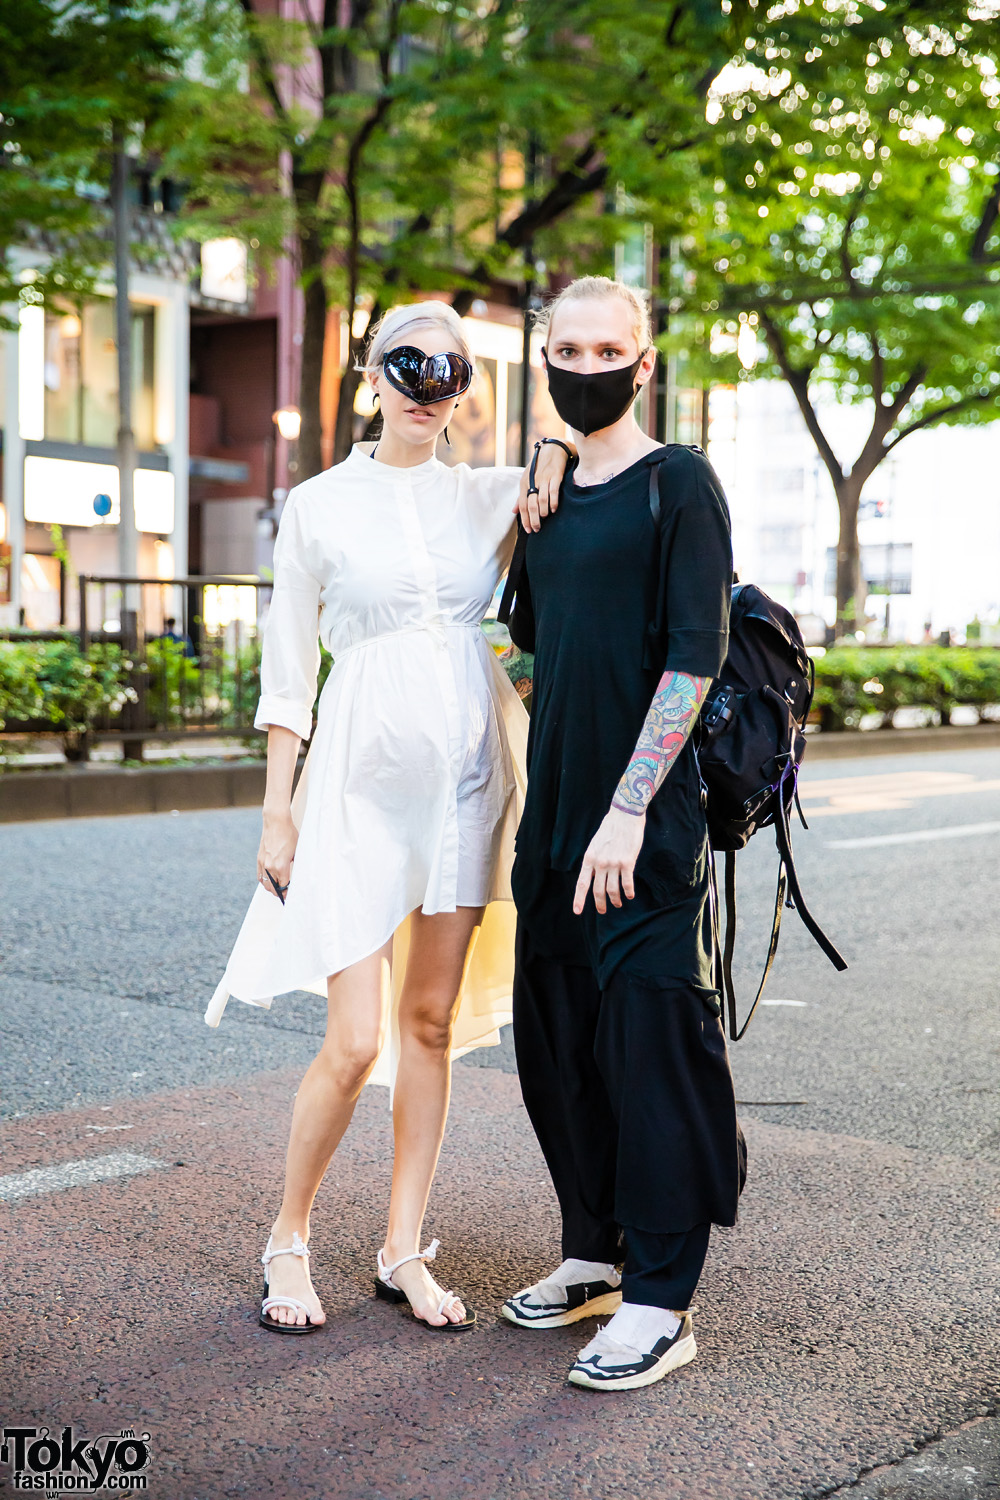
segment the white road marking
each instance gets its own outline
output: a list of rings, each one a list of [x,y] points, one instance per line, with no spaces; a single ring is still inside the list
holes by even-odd
[[[968,772],[911,772],[880,773],[854,777],[830,778],[812,781],[805,776],[799,789],[808,819],[871,811],[903,810],[926,798],[1000,790],[1000,779],[981,780]],[[828,805],[814,805],[818,798]]]
[[[788,999],[762,999],[760,1003],[763,1005],[780,1006],[805,1007],[809,1003],[800,1000]]]
[[[835,777],[814,777],[807,771],[800,782],[800,797],[831,797],[841,793],[859,793],[866,794],[888,792],[895,794],[914,796],[930,791],[963,790],[981,782],[974,774],[965,772],[918,771],[910,770]]]
[[[154,1159],[124,1150],[97,1157],[87,1158],[0,1177],[0,1201],[15,1201],[26,1197],[91,1184],[108,1179],[134,1175],[159,1169],[164,1164]]]
[[[826,847],[834,849],[857,849],[998,833],[1000,829],[1000,822],[995,821],[969,825],[960,825],[849,839],[827,841]]]

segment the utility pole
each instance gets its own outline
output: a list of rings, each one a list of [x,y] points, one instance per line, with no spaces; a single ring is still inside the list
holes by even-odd
[[[132,337],[129,295],[129,266],[130,232],[128,198],[129,176],[129,159],[125,149],[124,127],[118,122],[113,127],[112,205],[116,300],[116,328],[119,420],[117,442],[120,494],[119,541],[119,572],[122,577],[135,578],[138,572],[138,534],[135,521],[134,497],[135,444],[132,422]],[[134,590],[126,589],[123,599],[122,634],[126,634],[126,616],[133,632],[137,623]]]
[[[131,236],[129,201],[130,164],[126,149],[126,122],[120,119],[113,122],[111,196],[112,205],[119,419],[117,439],[120,503],[119,526],[119,574],[124,580],[138,577],[138,536],[134,506],[135,440],[132,425],[132,334],[129,292],[129,267]],[[146,644],[141,637],[141,599],[139,586],[126,582],[121,584],[120,637],[122,648],[138,660]],[[145,713],[144,679],[140,673],[136,678],[139,701],[125,705],[122,716],[123,729],[139,729]],[[123,739],[123,758],[142,760],[143,738],[126,735]],[[109,13],[112,24],[124,13],[130,0],[112,0]]]
[[[529,237],[523,248],[524,267],[522,358],[520,376],[520,422],[518,463],[523,468],[527,463],[530,387],[530,349],[532,326],[532,313],[534,308],[536,267],[534,258],[533,239]],[[531,136],[527,144],[525,166],[525,199],[530,202],[533,198],[536,184],[536,170],[537,148],[535,138]]]
[[[132,339],[129,291],[130,217],[128,200],[130,165],[126,149],[126,121],[117,118],[112,125],[112,160],[111,193],[115,282],[117,363],[118,369],[118,419],[117,449],[120,497],[119,536],[119,573],[124,578],[135,578],[138,573],[138,535],[135,522],[134,499],[135,445],[132,425]],[[138,647],[138,601],[136,588],[123,585],[121,620],[122,643],[134,650]],[[130,0],[111,0],[109,11],[112,26],[125,14]]]

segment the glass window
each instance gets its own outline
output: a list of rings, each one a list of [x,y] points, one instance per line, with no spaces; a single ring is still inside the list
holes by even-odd
[[[43,630],[59,629],[62,621],[60,565],[58,559],[49,555],[26,553],[22,561],[22,602],[25,614],[25,622],[28,629]]]
[[[476,359],[477,375],[471,388],[462,399],[449,425],[450,448],[444,450],[445,460],[451,464],[466,463],[473,467],[494,465],[496,457],[496,360]]]
[[[45,320],[45,433],[46,439],[112,448],[117,442],[117,364],[114,302],[106,298],[89,303],[79,310],[47,310]],[[142,451],[154,448],[154,309],[136,305],[132,309],[132,420],[136,443]]]
[[[703,408],[703,393],[701,389],[683,387],[676,390],[675,399],[675,423],[676,441],[685,444],[702,444]]]
[[[132,420],[138,448],[149,451],[155,449],[155,388],[154,357],[155,311],[151,306],[133,307],[131,319],[132,337]]]
[[[909,595],[912,589],[912,544],[887,543],[861,546],[861,570],[869,595]],[[825,588],[827,595],[834,596],[836,592],[837,548],[829,546],[826,550],[826,575]]]
[[[565,437],[565,425],[558,417],[549,395],[547,379],[539,365],[529,361],[528,382],[528,426],[526,452],[526,461],[530,463],[535,441],[546,436]],[[518,465],[520,444],[523,365],[519,361],[508,364],[507,403],[507,435],[506,452],[508,465]]]

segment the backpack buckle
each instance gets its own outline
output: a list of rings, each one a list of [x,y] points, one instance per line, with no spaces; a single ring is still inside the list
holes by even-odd
[[[705,704],[701,715],[703,724],[706,730],[713,732],[729,723],[733,716],[732,702],[735,695],[733,688],[724,684]]]

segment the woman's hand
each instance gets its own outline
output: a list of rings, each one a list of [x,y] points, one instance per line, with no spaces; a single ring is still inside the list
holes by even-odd
[[[542,443],[539,450],[535,476],[536,494],[529,495],[530,464],[522,473],[518,498],[515,509],[525,530],[538,531],[544,518],[558,509],[560,487],[570,458],[558,443]]]
[[[583,912],[588,891],[592,882],[594,903],[599,913],[606,913],[606,898],[618,909],[622,906],[622,891],[629,900],[634,897],[634,867],[642,846],[645,827],[645,814],[635,815],[611,807],[586,851],[574,895],[573,910],[578,916]]]
[[[292,866],[296,849],[298,834],[289,809],[279,814],[265,812],[261,839],[257,859],[257,879],[271,895],[276,894],[268,875],[272,876],[284,895],[284,890],[290,882]]]

